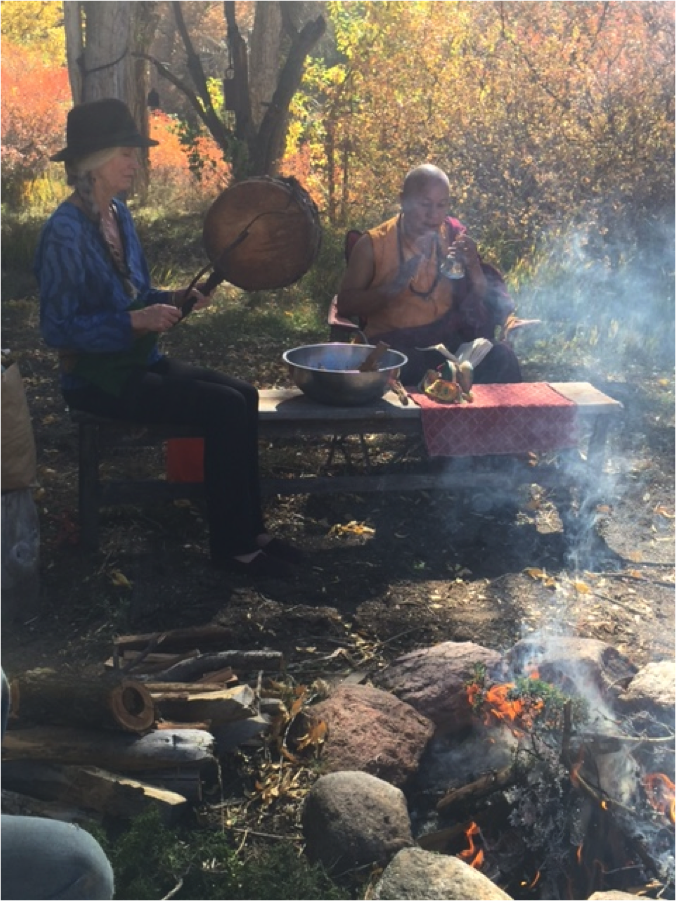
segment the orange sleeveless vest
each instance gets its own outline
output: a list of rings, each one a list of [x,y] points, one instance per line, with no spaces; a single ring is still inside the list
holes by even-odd
[[[364,331],[367,336],[382,334],[397,329],[426,325],[437,320],[451,309],[453,305],[451,281],[441,278],[429,297],[420,297],[408,288],[384,308],[370,314]],[[399,245],[397,231],[398,216],[367,232],[372,242],[374,258],[374,275],[370,287],[377,287],[394,279],[400,267]],[[430,259],[423,259],[411,283],[417,291],[426,291],[432,286],[437,275],[437,267],[440,263],[435,252]],[[443,257],[448,251],[448,232],[442,225],[439,235]],[[404,258],[408,259],[413,255],[410,249],[404,248]]]

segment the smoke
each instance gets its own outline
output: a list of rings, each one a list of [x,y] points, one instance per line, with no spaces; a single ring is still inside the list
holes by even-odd
[[[517,283],[513,293],[520,316],[540,318],[543,322],[534,339],[541,346],[547,346],[549,359],[561,353],[568,354],[571,367],[582,362],[605,374],[625,372],[635,364],[672,368],[674,359],[674,222],[653,220],[642,223],[639,229],[617,225],[613,234],[593,221],[582,227],[567,227],[551,233],[542,244],[525,276],[517,270],[509,278]]]

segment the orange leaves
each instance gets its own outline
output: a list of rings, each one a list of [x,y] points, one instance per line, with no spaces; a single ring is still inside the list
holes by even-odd
[[[0,124],[2,144],[2,181],[27,179],[38,175],[49,163],[48,157],[64,144],[64,127],[66,111],[69,107],[71,98],[66,67],[45,63],[38,53],[3,40],[1,63],[2,91],[0,97]]]
[[[156,109],[150,117],[150,136],[159,141],[159,145],[150,149],[149,154],[151,169],[151,186],[169,187],[180,197],[188,197],[197,193],[212,196],[228,185],[232,174],[231,166],[224,161],[222,152],[216,143],[210,137],[202,136],[196,137],[190,146],[181,140],[180,123],[174,118]]]

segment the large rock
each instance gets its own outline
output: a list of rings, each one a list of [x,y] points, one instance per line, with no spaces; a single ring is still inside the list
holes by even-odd
[[[591,895],[589,897],[588,901],[632,901],[641,897],[641,896],[620,891],[609,891],[607,892],[595,892]]]
[[[362,772],[337,772],[320,777],[307,795],[302,809],[302,826],[306,844],[306,852],[311,861],[322,863],[329,871],[338,871],[376,864],[383,866],[402,848],[413,845],[409,815],[405,798],[401,790],[380,779]]]
[[[328,733],[322,756],[323,768],[328,772],[351,770],[363,771],[401,787],[417,770],[420,759],[434,731],[434,724],[410,706],[388,693],[369,686],[346,685],[339,687],[329,698],[312,707],[313,715],[327,723]]]
[[[486,877],[456,857],[437,854],[417,848],[407,848],[399,852],[386,868],[375,888],[373,897],[385,901],[405,901],[409,899],[451,901],[491,901],[511,898]]]
[[[622,687],[626,687],[636,674],[638,668],[615,648],[601,640],[562,636],[535,636],[520,641],[505,655],[504,662],[508,676],[529,675],[536,670],[543,681],[556,685],[569,694],[577,694],[591,701],[606,699]]]
[[[618,705],[622,711],[633,713],[638,712],[653,715],[663,723],[669,724],[673,727],[676,704],[676,665],[673,659],[649,663],[638,672],[627,688],[618,698]]]
[[[381,672],[374,681],[380,687],[393,693],[435,723],[440,731],[451,733],[461,731],[471,723],[472,713],[465,686],[472,678],[478,664],[490,669],[497,667],[501,660],[501,655],[497,652],[471,642],[444,642],[432,647],[411,652],[399,658]]]

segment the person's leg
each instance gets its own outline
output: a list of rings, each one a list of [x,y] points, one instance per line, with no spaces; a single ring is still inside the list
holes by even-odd
[[[134,375],[120,398],[115,398],[93,388],[64,394],[69,405],[93,413],[141,423],[167,423],[196,426],[205,436],[205,490],[210,530],[211,559],[218,561],[253,553],[258,549],[257,536],[265,531],[262,514],[258,460],[258,393],[255,387],[241,380],[207,369],[165,359],[148,371]]]
[[[80,899],[90,901],[113,898],[114,878],[111,865],[99,844],[89,833],[72,824],[35,817],[1,815],[1,897],[10,901],[38,901],[42,899]]]
[[[500,343],[494,345],[487,355],[474,369],[474,384],[520,383],[523,379],[517,357],[512,349],[504,344]]]

